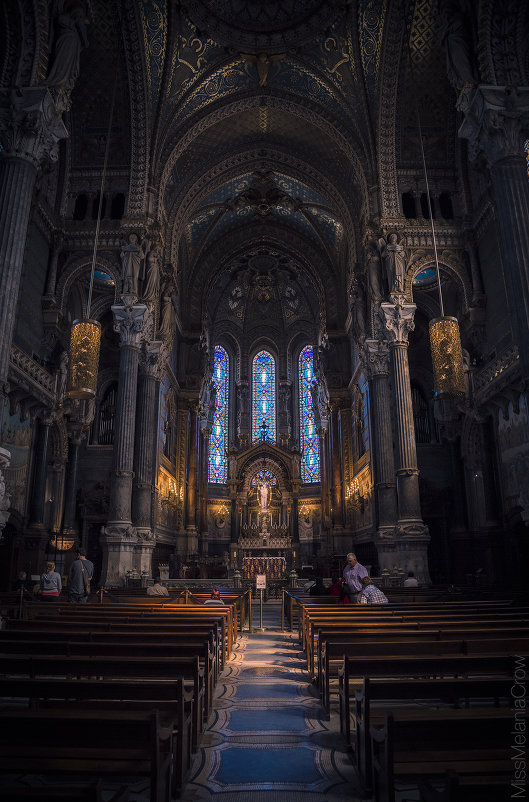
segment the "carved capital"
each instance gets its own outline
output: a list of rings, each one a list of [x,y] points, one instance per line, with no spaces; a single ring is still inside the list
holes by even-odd
[[[115,305],[111,307],[114,317],[114,329],[120,336],[120,346],[129,346],[139,348],[143,338],[143,331],[146,320],[146,315],[147,307],[144,305],[137,305],[128,307]]]
[[[162,379],[165,370],[167,353],[162,348],[162,341],[157,340],[148,342],[144,341],[140,357],[140,366],[144,374],[149,377],[158,380]]]
[[[405,303],[405,296],[395,296],[392,303],[387,302],[380,304],[380,316],[385,328],[390,343],[407,344],[409,332],[414,330],[414,316],[416,309],[416,304]]]
[[[45,160],[57,161],[59,141],[67,137],[68,133],[49,90],[44,87],[27,87],[29,88],[0,89],[0,145],[4,157],[19,158],[29,162],[37,169]]]
[[[365,340],[362,357],[365,370],[369,379],[381,375],[388,375],[389,371],[389,347],[387,342],[373,339]]]
[[[506,158],[523,158],[523,131],[529,123],[529,88],[481,85],[476,89],[461,93],[457,108],[465,114],[465,118],[459,129],[459,136],[468,140],[470,158],[474,159],[482,152],[486,158],[488,166],[493,167],[496,162]]]

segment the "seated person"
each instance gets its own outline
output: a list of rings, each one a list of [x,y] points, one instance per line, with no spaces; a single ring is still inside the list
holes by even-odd
[[[419,585],[418,580],[414,577],[414,573],[410,571],[406,580],[404,580],[403,585],[405,587],[418,587]]]
[[[206,605],[225,605],[224,601],[220,598],[220,589],[213,589],[209,600],[208,598],[204,603]]]
[[[362,604],[384,604],[388,603],[388,600],[384,593],[377,587],[373,583],[371,577],[367,576],[361,579],[362,587],[362,591],[360,592],[359,603]]]
[[[160,578],[157,578],[152,586],[147,586],[147,595],[152,596],[162,596],[166,597],[169,596],[168,590],[165,586],[161,584]]]
[[[309,591],[309,595],[326,595],[327,592],[325,586],[324,586],[322,577],[318,576],[315,580],[314,584],[310,587]]]
[[[347,594],[347,588],[342,578],[333,577],[331,586],[328,588],[327,593],[329,595],[335,596],[339,598],[340,603],[345,604],[350,604],[349,596]]]

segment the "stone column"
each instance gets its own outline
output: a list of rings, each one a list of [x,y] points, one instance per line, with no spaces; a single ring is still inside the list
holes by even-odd
[[[504,275],[512,322],[513,335],[520,354],[520,368],[523,380],[529,378],[529,328],[527,324],[529,317],[529,188],[523,146],[523,135],[529,124],[529,87],[483,86],[464,90],[460,96],[457,108],[465,114],[465,118],[459,130],[459,136],[469,140],[469,155],[472,160],[480,153],[484,154],[490,169],[495,198],[500,234]]]
[[[192,402],[189,406],[189,423],[187,471],[186,498],[186,515],[185,526],[189,544],[197,543],[196,502],[196,468],[197,430],[198,426],[197,419],[198,404]],[[197,545],[194,546],[196,551]]]
[[[323,528],[328,529],[330,523],[329,486],[328,455],[327,450],[328,438],[326,437],[327,429],[323,427],[319,427],[318,432],[320,451],[321,492],[322,508],[322,522]]]
[[[0,274],[0,394],[4,392],[8,371],[9,361],[31,204],[38,168],[44,160],[56,161],[58,156],[58,142],[67,136],[67,131],[60,115],[57,115],[53,99],[48,89],[43,87],[17,88],[0,90],[0,263],[2,267]]]
[[[65,476],[65,493],[64,510],[62,526],[62,532],[64,536],[77,536],[76,515],[76,505],[79,451],[84,435],[83,431],[79,427],[73,426],[69,432],[69,443],[67,468]]]
[[[427,547],[429,540],[428,528],[423,523],[420,506],[417,459],[408,358],[408,336],[414,325],[415,304],[407,303],[405,296],[393,295],[392,302],[381,303],[380,314],[388,334],[392,373],[396,449],[395,454],[397,489],[398,520],[394,533],[394,542],[386,553],[388,559],[393,561],[393,565],[405,571],[413,570],[420,583],[430,583],[427,556]],[[383,558],[380,563],[381,568],[389,567],[385,562],[380,542],[378,556]]]
[[[124,306],[116,305],[111,308],[114,316],[114,328],[120,335],[120,360],[116,409],[115,428],[108,522],[101,540],[103,551],[103,562],[101,584],[119,585],[124,582],[126,571],[133,568],[133,551],[138,539],[132,525],[132,515],[131,510],[138,368],[140,347],[145,321],[146,306],[142,305]]]
[[[371,412],[371,427],[373,442],[373,453],[377,538],[382,539],[393,533],[397,520],[396,488],[391,417],[391,406],[389,382],[389,348],[387,342],[376,340],[366,340],[364,347],[364,363],[370,386]]]
[[[137,548],[139,556],[137,567],[140,572],[147,571],[150,577],[152,569],[152,554],[155,544],[155,538],[153,530],[153,513],[152,506],[154,495],[157,446],[157,431],[160,381],[162,366],[160,360],[161,341],[153,341],[145,345],[140,357],[134,456],[134,476],[132,510],[133,524],[140,542]]]
[[[331,493],[332,503],[332,519],[333,529],[338,530],[342,530],[344,526],[344,513],[342,495],[342,462],[341,447],[340,424],[340,408],[339,401],[335,400],[331,403],[330,447],[332,464],[332,489]]]
[[[49,436],[50,429],[52,422],[50,418],[42,418],[39,423],[35,457],[34,477],[31,496],[29,528],[33,530],[44,530],[44,520],[45,498],[48,450]]]
[[[200,456],[199,475],[200,479],[199,484],[199,530],[202,543],[205,544],[205,550],[207,553],[208,533],[208,471],[209,449],[209,441],[211,433],[211,428],[207,427],[200,428]]]

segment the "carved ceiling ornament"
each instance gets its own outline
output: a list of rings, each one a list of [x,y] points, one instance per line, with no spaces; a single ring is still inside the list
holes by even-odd
[[[291,47],[301,47],[320,35],[335,22],[339,16],[344,17],[347,3],[343,0],[282,0],[273,4],[266,0],[188,0],[186,4],[186,13],[193,24],[200,30],[206,30],[211,38],[220,44],[230,47],[236,47],[241,51],[256,54],[263,52],[270,53],[280,53]]]
[[[201,308],[203,292],[209,300],[213,294],[221,272],[227,269],[231,272],[230,263],[240,258],[244,259],[250,243],[263,240],[262,224],[258,222],[241,229],[233,231],[214,243],[202,260],[194,266],[188,277],[186,291],[188,314],[192,315]],[[266,237],[261,247],[266,248],[270,252],[287,257],[287,261],[298,264],[302,272],[313,287],[318,299],[320,307],[327,305],[327,318],[336,316],[337,311],[336,278],[332,272],[332,268],[317,250],[296,232],[285,232],[275,228],[266,232]]]
[[[258,95],[232,101],[228,101],[206,113],[200,111],[182,128],[173,126],[168,128],[166,141],[160,143],[159,158],[153,172],[153,185],[159,188],[157,199],[158,206],[163,209],[163,199],[175,165],[184,152],[192,148],[198,137],[219,123],[230,120],[231,126],[238,115],[252,109],[265,107],[271,109],[278,110],[299,120],[298,124],[314,126],[343,153],[344,159],[349,162],[358,184],[361,201],[362,213],[369,208],[368,180],[366,174],[366,169],[369,165],[360,133],[352,122],[349,130],[345,129],[341,122],[334,119],[330,122],[328,110],[325,115],[318,104],[308,102],[302,98],[285,97],[271,93],[265,97]]]

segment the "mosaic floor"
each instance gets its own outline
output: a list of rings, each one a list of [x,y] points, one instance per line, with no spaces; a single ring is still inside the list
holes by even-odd
[[[183,802],[199,802],[213,799],[217,802],[332,802],[360,800],[353,767],[344,749],[336,716],[327,721],[308,675],[304,655],[300,652],[296,633],[280,633],[279,604],[268,603],[264,607],[263,618],[264,632],[243,633],[235,647],[234,654],[218,684],[214,711],[195,761],[190,780],[182,797]],[[254,626],[258,616],[254,608]]]

